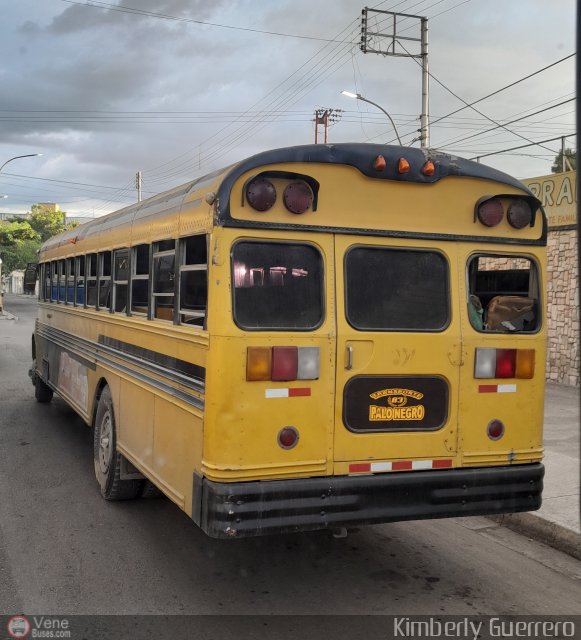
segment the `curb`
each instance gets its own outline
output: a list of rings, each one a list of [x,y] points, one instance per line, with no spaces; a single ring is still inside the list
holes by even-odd
[[[0,312],[0,320],[17,320],[18,318],[12,314],[8,312]]]
[[[567,528],[554,522],[545,519],[534,513],[518,513],[504,514],[496,516],[490,518],[501,525],[530,537],[538,541],[542,542],[575,558],[581,560],[581,533]]]

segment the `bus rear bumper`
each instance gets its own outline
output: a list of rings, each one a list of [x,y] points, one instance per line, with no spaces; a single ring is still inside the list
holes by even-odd
[[[216,538],[244,537],[421,519],[484,515],[537,510],[540,506],[543,486],[544,466],[540,463],[498,467],[388,473],[357,476],[340,476],[231,483],[213,482],[196,474],[194,478],[193,519],[209,536]]]

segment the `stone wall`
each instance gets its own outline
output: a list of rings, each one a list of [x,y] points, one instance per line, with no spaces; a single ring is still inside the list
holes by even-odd
[[[579,280],[577,251],[578,253],[578,234],[576,229],[555,229],[549,231],[548,240],[547,306],[548,324],[548,346],[546,380],[579,387],[579,370],[580,366],[579,347]]]

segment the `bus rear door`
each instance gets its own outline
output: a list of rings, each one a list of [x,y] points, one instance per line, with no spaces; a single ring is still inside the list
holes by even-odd
[[[428,241],[414,241],[408,244],[398,240],[357,236],[336,236],[337,276],[337,295],[339,301],[337,312],[337,351],[336,404],[334,448],[335,474],[371,473],[423,469],[447,468],[453,466],[457,448],[459,370],[462,354],[459,315],[455,307],[456,249],[454,244],[447,245],[445,251]]]

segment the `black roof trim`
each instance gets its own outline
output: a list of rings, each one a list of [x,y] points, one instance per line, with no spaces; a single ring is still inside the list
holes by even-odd
[[[342,143],[295,146],[266,151],[247,158],[233,167],[225,177],[218,190],[218,223],[223,224],[231,219],[230,212],[230,194],[233,184],[242,174],[255,168],[262,168],[272,164],[302,162],[342,164],[352,166],[368,177],[401,182],[434,183],[448,176],[463,176],[490,180],[517,188],[538,200],[526,186],[513,177],[482,164],[433,150],[377,144],[359,143]],[[420,169],[429,158],[435,164],[435,173],[431,176],[426,176],[421,173]],[[400,157],[405,157],[412,168],[407,174],[399,174],[397,170]],[[374,159],[380,154],[386,159],[386,168],[382,171],[376,171],[373,167]]]

